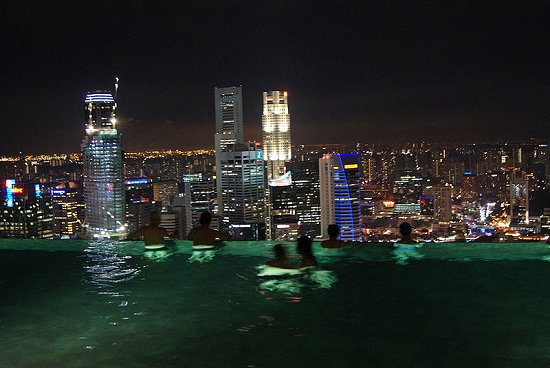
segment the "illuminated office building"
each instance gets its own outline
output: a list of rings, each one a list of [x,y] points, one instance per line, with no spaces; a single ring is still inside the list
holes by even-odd
[[[125,181],[126,205],[126,218],[129,232],[133,232],[144,226],[148,225],[150,221],[150,213],[156,210],[160,210],[154,201],[153,196],[153,185],[147,177],[133,177],[135,178],[130,178]]]
[[[297,200],[295,191],[292,182],[292,173],[288,170],[284,175],[268,181],[269,197],[271,201],[271,207],[270,218],[268,222],[271,226],[270,233],[274,240],[296,240],[299,235],[299,221],[296,215]]]
[[[41,238],[50,239],[54,237],[53,226],[53,214],[51,200],[48,196],[43,195],[41,185],[33,183],[18,183],[13,179],[9,179],[4,182],[4,199],[0,205],[0,237],[5,238]]]
[[[187,174],[183,176],[183,192],[178,198],[181,202],[184,232],[188,234],[193,227],[199,225],[199,221],[200,215],[204,212],[208,212],[212,213],[214,209],[216,197],[216,189],[214,180],[206,177],[203,173],[197,173],[195,174]],[[219,229],[219,222],[217,217],[213,216],[210,228]]]
[[[244,142],[243,125],[243,121],[242,116],[243,112],[242,101],[242,87],[237,87],[215,88],[214,92],[215,96],[215,107],[216,133],[229,133],[233,135],[237,142]]]
[[[270,91],[263,93],[262,132],[263,148],[267,182],[271,181],[283,176],[286,171],[285,165],[291,158],[290,116],[288,106],[288,93],[285,91]],[[271,197],[272,192],[268,183],[266,190],[266,235],[268,239],[274,239],[274,235],[272,231],[274,227],[273,221],[273,201]]]
[[[263,107],[262,120],[264,160],[266,164],[267,180],[271,180],[281,176],[285,173],[285,163],[291,159],[290,116],[288,106],[288,93],[285,91],[272,91],[268,92],[263,92]]]
[[[528,180],[524,172],[516,170],[510,173],[510,182],[509,184],[510,188],[509,197],[511,225],[529,224],[529,199]]]
[[[96,91],[87,95],[84,104],[86,135],[81,145],[83,156],[83,181],[86,223],[88,236],[99,238],[119,237],[127,233],[125,199],[123,173],[123,162],[120,133],[116,130],[116,120],[115,115],[116,103],[110,92]]]
[[[167,212],[169,207],[172,203],[173,199],[178,196],[179,190],[177,181],[161,181],[153,183],[153,197],[154,201],[161,204],[161,208],[162,212]]]
[[[319,166],[318,159],[314,161],[304,161],[287,163],[287,170],[292,172],[292,185],[296,199],[296,203],[295,214],[299,220],[300,224],[300,234],[308,236],[312,238],[319,237],[321,233],[320,228],[321,216],[319,184]]]
[[[217,180],[221,182],[222,193],[218,199],[222,212],[223,221],[225,225],[245,224],[261,222],[265,222],[264,215],[264,201],[265,197],[264,182],[264,171],[261,148],[256,143],[236,143],[228,146],[225,152],[220,152],[220,163],[221,173]]]
[[[215,137],[216,165],[216,176],[221,178],[221,157],[220,153],[226,151],[228,145],[232,145],[244,142],[243,122],[242,113],[243,115],[242,98],[242,87],[238,87],[214,88],[216,130]],[[221,181],[218,179],[216,187],[217,197],[221,198],[222,192]],[[219,205],[219,213],[223,213],[223,204]]]
[[[434,212],[433,217],[436,222],[450,222],[452,218],[452,193],[453,187],[450,185],[443,186],[436,186],[432,187],[433,200]]]
[[[73,238],[79,236],[82,230],[82,221],[84,217],[84,203],[81,189],[73,182],[69,182],[57,186],[51,190],[51,197],[53,209],[54,232],[56,238]]]
[[[321,231],[324,238],[328,237],[327,228],[329,224],[337,224],[340,228],[340,235],[339,239],[346,241],[361,241],[360,194],[360,159],[358,154],[325,154],[319,161],[320,183],[321,217]]]

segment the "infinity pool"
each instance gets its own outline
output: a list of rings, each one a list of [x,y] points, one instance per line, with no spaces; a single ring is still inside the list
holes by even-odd
[[[194,252],[188,242],[178,242],[171,257],[158,261],[147,260],[142,254],[143,245],[137,242],[112,242],[1,240],[0,250],[0,367],[418,367],[550,367],[550,248],[540,243],[492,244],[438,244],[403,253],[392,251],[388,245],[356,244],[341,250],[315,249],[321,268],[293,276],[259,277],[257,267],[271,257],[271,243],[232,242],[215,252]]]

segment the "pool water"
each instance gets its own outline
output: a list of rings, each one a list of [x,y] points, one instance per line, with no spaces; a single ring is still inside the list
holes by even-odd
[[[13,241],[2,240],[0,246],[0,367],[400,367],[550,367],[550,249],[541,243],[427,245],[405,256],[382,245],[355,244],[344,250],[314,249],[323,270],[288,277],[257,277],[258,269],[271,255],[271,244],[235,242],[207,256],[194,253],[187,242],[178,242],[175,254],[163,260],[152,261],[143,257],[139,243]]]

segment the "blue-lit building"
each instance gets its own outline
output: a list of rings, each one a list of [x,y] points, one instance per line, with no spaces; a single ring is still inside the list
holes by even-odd
[[[82,142],[83,164],[83,182],[85,209],[85,218],[88,237],[103,238],[119,237],[127,234],[125,199],[123,172],[123,162],[120,133],[116,130],[116,119],[115,114],[116,102],[111,93],[104,91],[97,91],[89,94],[85,97],[84,105],[86,136]]]
[[[337,224],[340,228],[340,235],[339,239],[346,241],[361,241],[360,191],[360,156],[357,154],[325,154],[319,161],[320,185],[321,213],[321,227],[322,237],[328,238],[327,230],[328,224]]]
[[[130,178],[125,181],[126,207],[126,219],[128,226],[128,232],[133,232],[148,224],[150,220],[150,213],[156,210],[160,211],[160,206],[157,207],[153,198],[153,188],[151,180],[146,177],[136,177],[134,178]]]
[[[0,204],[0,238],[54,238],[52,205],[50,197],[43,195],[41,184],[35,183],[18,183],[13,179],[7,179],[3,184],[2,202]]]

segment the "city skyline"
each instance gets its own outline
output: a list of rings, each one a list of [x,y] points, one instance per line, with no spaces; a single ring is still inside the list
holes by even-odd
[[[261,92],[268,89],[287,90],[292,101],[293,141],[302,143],[368,141],[385,142],[415,140],[469,142],[533,137],[549,138],[544,126],[548,119],[547,88],[549,77],[545,62],[548,51],[544,39],[546,4],[542,2],[501,2],[416,5],[386,2],[276,2],[246,2],[217,4],[207,1],[191,1],[181,5],[159,2],[154,8],[144,4],[108,4],[104,16],[91,23],[82,21],[98,5],[8,5],[5,14],[15,14],[3,22],[6,48],[10,50],[1,96],[8,102],[4,114],[4,131],[0,155],[22,153],[77,152],[81,131],[78,103],[87,92],[97,88],[113,90],[114,78],[119,76],[120,126],[127,150],[214,147],[214,114],[211,99],[212,88],[235,85],[243,87],[245,140],[261,140]]]

